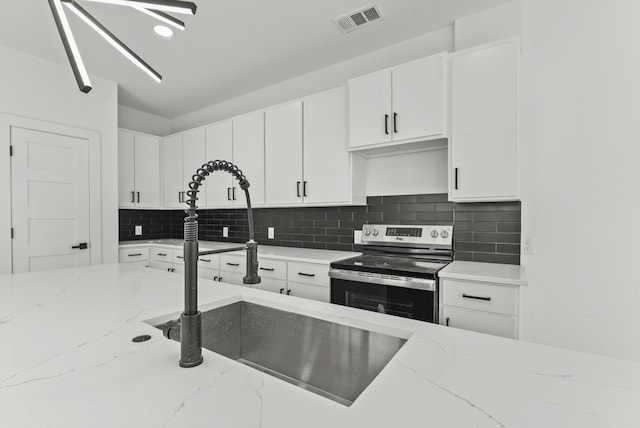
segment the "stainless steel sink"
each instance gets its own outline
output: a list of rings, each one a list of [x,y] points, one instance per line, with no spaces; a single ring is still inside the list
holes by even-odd
[[[202,316],[203,346],[212,351],[347,406],[351,405],[380,372],[403,345],[406,339],[352,327],[244,301],[238,302],[204,312]],[[167,323],[155,326],[162,329]]]

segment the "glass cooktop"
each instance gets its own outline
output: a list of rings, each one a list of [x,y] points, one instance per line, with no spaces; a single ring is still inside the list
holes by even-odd
[[[426,278],[433,278],[439,270],[445,267],[450,262],[446,261],[429,261],[406,257],[374,255],[362,255],[330,263],[332,268],[386,274],[392,274],[404,276],[410,276]]]

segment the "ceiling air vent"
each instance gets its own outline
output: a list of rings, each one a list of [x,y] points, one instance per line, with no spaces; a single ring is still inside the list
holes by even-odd
[[[381,21],[383,17],[378,6],[374,4],[338,17],[333,20],[340,29],[345,33],[350,32],[374,22]]]

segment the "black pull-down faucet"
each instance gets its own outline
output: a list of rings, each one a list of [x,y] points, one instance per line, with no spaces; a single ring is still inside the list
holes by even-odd
[[[245,249],[247,253],[246,262],[246,274],[243,279],[243,284],[257,284],[262,281],[258,274],[257,243],[254,239],[253,217],[249,193],[249,182],[238,167],[228,161],[216,160],[204,164],[192,177],[187,194],[188,198],[186,202],[190,207],[184,211],[189,215],[185,218],[184,229],[185,296],[185,308],[180,318],[179,331],[175,326],[165,331],[165,335],[174,337],[179,335],[181,346],[180,366],[186,368],[198,366],[203,362],[202,349],[201,313],[198,309],[197,297],[198,287],[197,265],[199,256]],[[207,176],[216,171],[224,171],[230,173],[238,180],[240,188],[244,191],[246,197],[249,233],[249,239],[245,246],[209,251],[199,252],[198,241],[198,226],[196,210],[197,195],[201,184]]]

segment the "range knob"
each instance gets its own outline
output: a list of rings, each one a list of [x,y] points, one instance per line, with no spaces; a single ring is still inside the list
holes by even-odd
[[[446,239],[447,237],[448,239],[449,233],[447,230],[443,230],[441,233],[441,237]]]
[[[373,236],[378,236],[379,233],[377,229],[374,229],[373,232]]]
[[[369,236],[371,234],[371,230],[369,229],[365,229],[364,232],[365,236]]]
[[[439,234],[437,230],[433,230],[431,233],[431,237],[433,238],[437,238]]]

